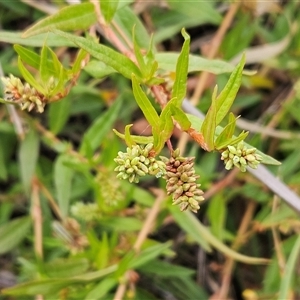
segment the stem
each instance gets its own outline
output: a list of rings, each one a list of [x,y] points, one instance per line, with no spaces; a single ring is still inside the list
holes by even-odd
[[[39,186],[37,178],[33,178],[32,183],[31,206],[32,204],[31,213],[33,221],[34,231],[34,249],[37,259],[41,261],[43,258],[43,252],[42,241],[43,237],[42,226],[42,215],[40,203],[39,192]],[[35,297],[36,300],[42,300],[44,299],[42,295],[38,293]]]
[[[39,181],[39,185],[44,195],[47,199],[51,207],[57,218],[61,221],[63,221],[63,216],[58,205],[57,204],[55,200],[52,196],[48,189],[40,182]]]
[[[34,224],[34,238],[35,236],[34,242],[34,246],[35,252],[39,260],[43,258],[42,239],[42,214],[40,205],[39,190],[39,186],[38,182],[36,178],[34,178],[32,182],[32,192],[31,196],[32,212],[31,210],[32,217]]]

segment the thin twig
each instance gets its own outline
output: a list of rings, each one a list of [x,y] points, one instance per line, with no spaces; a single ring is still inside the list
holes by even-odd
[[[40,188],[44,195],[47,199],[51,207],[57,218],[61,221],[64,219],[59,207],[55,200],[52,196],[48,189],[40,182],[39,183]]]
[[[39,190],[39,186],[38,182],[36,178],[33,178],[32,183],[31,203],[32,207],[31,208],[31,213],[33,222],[34,230],[34,247],[35,255],[40,262],[43,258],[43,251],[42,242],[43,238],[42,225],[42,213],[40,203]],[[39,294],[35,296],[35,300],[44,300],[43,295]]]
[[[36,178],[33,178],[32,183],[32,192],[31,196],[32,206],[32,217],[34,224],[34,238],[35,236],[34,243],[34,247],[36,255],[38,259],[42,259],[43,258],[42,239],[42,215],[40,203],[39,192],[39,186],[37,181]]]

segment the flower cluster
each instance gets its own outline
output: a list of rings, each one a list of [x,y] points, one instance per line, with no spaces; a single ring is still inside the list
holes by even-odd
[[[158,161],[153,157],[151,155],[151,151],[153,147],[153,143],[149,143],[144,147],[140,145],[135,145],[131,147],[127,147],[127,151],[126,153],[119,151],[117,156],[114,160],[118,165],[115,169],[116,172],[118,172],[117,178],[122,179],[127,179],[131,182],[138,183],[140,178],[147,174],[154,175],[157,177],[161,177],[165,172],[165,165],[162,161]]]
[[[172,194],[173,198],[173,205],[178,205],[182,211],[189,209],[196,213],[200,208],[199,203],[204,200],[203,191],[199,188],[201,184],[197,184],[196,181],[200,176],[195,174],[194,163],[194,157],[181,157],[179,154],[179,148],[178,150],[173,151],[170,159],[163,157],[160,158],[166,163],[166,171],[165,178],[167,182],[166,188],[168,195]]]
[[[99,187],[99,193],[101,196],[104,202],[105,207],[114,207],[118,206],[118,204],[124,200],[124,192],[123,192],[119,181],[113,180],[115,179],[115,175],[111,170],[107,170],[103,168],[101,168],[98,173],[95,179],[95,181]]]
[[[256,153],[256,148],[247,148],[244,144],[242,140],[241,142],[234,146],[232,145],[227,146],[227,149],[223,151],[221,155],[221,159],[224,161],[225,167],[228,170],[232,169],[234,165],[235,166],[237,167],[243,172],[247,171],[246,170],[246,166],[248,166],[254,169],[256,169],[258,165],[262,160],[262,159],[261,155],[257,154]]]
[[[19,104],[22,110],[26,110],[31,111],[34,107],[38,112],[43,113],[45,105],[44,96],[39,93],[36,89],[32,87],[27,83],[23,84],[19,78],[10,75],[10,77],[2,77],[1,79],[4,85],[4,98],[9,101],[13,101]]]

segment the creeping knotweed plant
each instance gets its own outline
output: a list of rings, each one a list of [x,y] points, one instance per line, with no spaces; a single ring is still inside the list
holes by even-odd
[[[179,155],[179,148],[178,150],[173,151],[170,159],[163,157],[160,158],[166,163],[166,171],[165,178],[167,182],[166,188],[168,195],[172,195],[173,201],[173,205],[178,205],[182,211],[189,209],[196,213],[200,208],[199,203],[204,200],[203,191],[199,188],[201,184],[197,184],[196,181],[200,176],[195,174],[194,163],[194,157],[183,157]]]
[[[261,155],[257,154],[256,153],[256,148],[247,148],[244,144],[242,140],[241,142],[236,145],[231,145],[227,146],[227,149],[223,151],[221,155],[221,159],[224,161],[225,167],[228,170],[232,169],[234,165],[235,166],[237,167],[243,172],[245,172],[247,166],[252,167],[250,168],[256,169],[258,165],[262,160],[262,159]]]
[[[41,113],[45,110],[44,109],[46,103],[43,95],[39,93],[36,89],[32,87],[27,83],[23,84],[19,78],[10,75],[10,77],[2,77],[1,79],[4,85],[4,99],[6,100],[15,102],[19,104],[22,110],[26,110],[30,111],[34,108]]]
[[[140,178],[147,174],[154,175],[157,177],[161,177],[165,171],[165,165],[162,161],[158,161],[153,157],[151,155],[151,151],[153,147],[153,143],[149,143],[144,147],[140,145],[135,145],[131,147],[127,147],[127,152],[123,152],[119,151],[117,156],[114,160],[118,165],[115,169],[116,172],[118,172],[117,178],[122,179],[127,179],[131,182],[138,183]]]

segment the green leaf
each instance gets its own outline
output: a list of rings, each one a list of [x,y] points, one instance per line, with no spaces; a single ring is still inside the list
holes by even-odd
[[[136,144],[132,138],[131,134],[130,133],[130,128],[134,125],[132,124],[128,124],[130,125],[126,125],[125,130],[125,141],[128,147],[131,147]]]
[[[75,60],[72,67],[72,74],[77,74],[82,68],[82,62],[87,56],[87,52],[85,50],[81,49],[78,52]]]
[[[14,45],[14,49],[23,61],[27,64],[38,70],[39,69],[40,61],[40,56],[36,53],[22,46],[18,45]]]
[[[80,147],[80,153],[86,156],[89,146],[92,151],[95,151],[100,145],[102,141],[105,137],[111,128],[112,128],[113,124],[117,118],[122,104],[122,99],[118,98],[110,108],[104,113],[99,116],[84,135],[82,143]]]
[[[13,249],[27,236],[31,225],[31,221],[30,217],[20,217],[22,218],[13,219],[15,220],[6,223],[1,226],[0,227],[0,253],[1,255],[12,250]]]
[[[55,134],[56,134],[60,133],[63,129],[67,121],[70,114],[71,102],[70,96],[67,96],[65,99],[52,103],[49,105],[48,116],[50,131]]]
[[[55,14],[45,18],[35,24],[28,29],[24,32],[23,37],[29,37],[34,35],[43,33],[48,32],[54,29],[58,29],[67,31],[74,30],[84,30],[89,28],[89,27],[97,22],[94,5],[91,3],[80,3],[82,4],[70,5],[62,9]]]
[[[104,299],[104,298],[110,290],[118,284],[118,280],[114,278],[110,277],[108,277],[104,279],[99,283],[89,292],[85,298],[85,300],[98,299]]]
[[[50,61],[48,58],[48,47],[45,45],[44,45],[41,50],[41,56],[39,70],[40,76],[43,83],[45,89],[49,90],[48,85],[49,80],[52,74],[49,71],[49,67],[53,66],[53,61]]]
[[[168,209],[181,229],[184,231],[199,245],[207,252],[211,252],[212,250],[208,242],[200,233],[198,229],[199,222],[194,218],[180,211],[177,206],[169,205]]]
[[[136,143],[141,144],[145,144],[152,143],[153,141],[153,137],[151,136],[143,136],[131,135],[132,140]],[[113,131],[116,135],[124,140],[125,140],[125,136],[126,135],[122,134],[115,129],[113,129]]]
[[[242,131],[239,135],[238,137],[234,138],[230,141],[230,144],[234,145],[240,142],[240,141],[244,141],[248,135],[250,133],[248,132]]]
[[[216,105],[217,114],[216,117],[216,125],[219,125],[224,118],[227,114],[231,107],[239,89],[241,84],[243,68],[245,64],[245,56],[243,56],[240,62],[234,70],[230,76],[230,77],[226,85],[222,91],[217,98]]]
[[[142,221],[132,217],[103,217],[99,222],[100,225],[111,229],[115,231],[121,232],[134,231],[140,230],[142,226]]]
[[[234,66],[227,62],[221,60],[217,60],[207,59],[200,56],[194,55],[189,55],[188,73],[194,72],[205,71],[210,73],[217,74],[229,73],[234,70]],[[161,52],[155,54],[155,59],[158,63],[160,69],[169,71],[174,72],[176,71],[176,63],[178,60],[180,53],[170,52]]]
[[[46,295],[53,294],[57,292],[66,286],[68,286],[74,282],[70,279],[43,279],[45,280],[40,280],[32,281],[20,284],[17,285],[10,288],[4,289],[1,292],[6,295],[20,296],[29,295],[33,295],[31,296],[38,294]]]
[[[50,60],[54,70],[54,74],[50,74],[53,76],[57,78],[59,78],[62,71],[62,70],[64,71],[63,65],[61,63],[58,58],[56,54],[51,48],[47,47],[47,49],[50,55],[49,60]],[[51,70],[50,67],[49,70]]]
[[[168,9],[160,10],[155,10],[156,13],[152,15],[152,21],[154,25],[155,31],[155,43],[158,44],[167,39],[178,34],[182,28],[190,28],[192,27],[197,28],[202,27],[199,25],[207,24],[211,24],[218,25],[222,20],[221,14],[216,9],[216,3],[213,1],[199,1],[193,2],[193,5],[187,5],[186,1],[179,1],[167,0]]]
[[[75,47],[74,43],[65,38],[57,36],[57,35],[50,32],[49,33],[41,34],[31,37],[24,39],[22,36],[23,32],[18,32],[0,31],[0,41],[2,42],[27,46],[36,47],[41,47],[44,45],[46,39],[47,41],[47,45],[50,47]]]
[[[144,58],[141,52],[141,49],[136,40],[135,35],[135,25],[133,28],[133,39],[134,53],[139,66],[143,77],[146,77],[149,70],[147,68],[146,64],[144,60]]]
[[[63,216],[67,218],[69,211],[69,205],[71,193],[72,184],[72,180],[74,172],[71,168],[68,167],[64,164],[66,163],[70,160],[69,155],[65,154],[60,154],[62,155],[59,155],[55,162],[54,167],[54,174],[53,172],[54,179],[54,183],[56,191],[56,195],[59,207]]]
[[[85,273],[88,269],[89,267],[89,263],[87,259],[85,258],[73,257],[69,257],[71,258],[63,259],[61,258],[52,260],[47,263],[43,265],[43,270],[47,276],[51,277],[52,278],[67,278],[71,277]]]
[[[44,56],[42,59],[40,55],[39,55],[32,51],[26,48],[19,45],[14,45],[14,48],[20,57],[22,61],[36,69],[41,71],[41,67],[42,69],[41,77],[45,75],[43,74],[46,73],[50,75],[47,77],[53,76],[58,77],[61,67],[62,66],[55,54],[50,48],[45,46],[45,44],[42,48],[42,52]],[[52,60],[48,55],[48,54],[52,54]],[[44,48],[46,47],[47,49]]]
[[[157,257],[165,252],[165,250],[169,249],[172,243],[168,242],[167,243],[159,244],[149,247],[144,250],[143,250],[136,256],[132,260],[129,264],[129,268],[135,269],[140,267]]]
[[[225,199],[224,194],[223,196],[222,193],[215,196],[209,201],[209,205],[207,213],[208,216],[210,221],[212,234],[214,234],[219,240],[223,240],[224,238],[224,225],[227,212]]]
[[[125,6],[117,10],[117,11],[114,17],[114,21],[119,26],[117,27],[122,28],[122,32],[128,40],[132,42],[132,29],[135,28],[135,39],[140,48],[142,48],[147,49],[150,40],[149,35],[145,27],[141,21],[139,17],[129,6]],[[119,2],[120,4],[124,1],[123,0]]]
[[[191,123],[186,115],[182,110],[182,109],[177,107],[173,105],[171,105],[171,111],[174,118],[178,123],[182,129],[182,130],[186,131],[191,127]]]
[[[101,0],[100,2],[101,12],[105,19],[107,23],[110,23],[113,18],[118,7],[119,0]]]
[[[163,147],[165,143],[171,136],[173,132],[174,126],[173,122],[172,115],[171,107],[176,100],[176,98],[172,98],[163,109],[159,118],[159,126],[155,128],[154,128],[153,132],[154,142],[154,148],[157,153],[159,153]]]
[[[1,292],[6,295],[16,295],[14,296],[21,295],[19,296],[40,294],[47,295],[52,294],[57,292],[63,288],[77,283],[83,282],[87,282],[99,279],[112,273],[116,271],[118,265],[113,265],[107,268],[94,272],[86,273],[82,275],[66,278],[50,279],[46,279],[36,280],[20,284],[6,289],[2,289]]]
[[[186,94],[187,77],[188,71],[189,56],[190,42],[190,37],[183,28],[182,30],[182,34],[185,40],[180,54],[176,65],[176,76],[175,81],[173,87],[171,99],[176,97],[176,103],[173,104],[181,109],[182,102]]]
[[[298,237],[289,256],[286,266],[285,265],[284,275],[282,278],[279,291],[278,299],[288,299],[291,286],[293,281],[293,277],[295,277],[298,275],[294,274],[293,274],[297,264],[297,261],[299,261],[300,247],[300,236],[298,236]]]
[[[135,76],[132,76],[132,83],[133,93],[136,101],[143,113],[148,122],[153,128],[159,126],[160,122],[160,119],[155,109],[150,101],[142,89]]]
[[[20,57],[18,57],[18,67],[23,77],[27,83],[28,83],[38,91],[43,94],[45,95],[46,94],[46,90],[40,85],[26,68],[23,64],[23,63]]]
[[[215,142],[215,148],[218,150],[224,148],[228,145],[229,145],[232,137],[234,133],[236,125],[236,119],[233,113],[230,113],[228,123],[221,132],[219,136],[217,138]]]
[[[114,73],[118,72],[117,71],[111,67],[105,64],[104,62],[95,60],[94,59],[90,61],[89,61],[87,65],[84,68],[85,71],[90,75],[95,78],[102,78]]]
[[[182,266],[172,264],[166,261],[155,259],[149,262],[149,263],[142,266],[137,269],[143,273],[147,273],[151,275],[151,276],[159,274],[159,277],[164,277],[169,278],[176,277],[181,278],[185,277],[189,277],[195,274],[195,270],[190,269]]]
[[[250,264],[266,264],[270,260],[263,258],[250,257],[239,253],[233,250],[223,243],[211,233],[209,229],[204,226],[190,211],[180,212],[178,207],[174,207],[170,208],[172,214],[176,219],[176,215],[174,215],[175,210],[181,214],[186,214],[189,223],[194,224],[191,228],[195,231],[192,237],[197,236],[201,236],[202,239],[205,240],[205,243],[208,243],[215,248],[221,252],[225,255],[234,259],[234,260]],[[180,224],[181,226],[184,224]],[[203,246],[203,244],[200,245]],[[188,225],[183,225],[186,226]]]
[[[265,164],[278,166],[282,163],[272,157],[268,155],[267,155],[259,150],[257,149],[256,148],[256,153],[260,155],[261,155],[262,159],[261,163]],[[252,148],[251,145],[248,144],[244,142],[244,143],[247,147]]]
[[[133,73],[137,78],[141,79],[141,74],[138,68],[129,58],[122,54],[106,46],[99,44],[92,40],[86,38],[80,37],[57,30],[53,30],[53,32],[60,36],[67,38],[74,43],[79,47],[83,49],[89,53],[94,57],[103,62],[107,65],[113,68],[120,73],[125,77],[131,79]]]
[[[216,127],[217,123],[216,125],[217,108],[216,99],[217,87],[215,87],[212,97],[212,102],[210,107],[208,111],[202,124],[200,132],[203,134],[204,140],[206,144],[207,151],[210,151],[214,150],[214,142]]]
[[[18,156],[19,159],[20,173],[24,189],[27,195],[29,195],[31,184],[32,179],[35,173],[36,166],[39,152],[39,138],[35,131],[32,128],[25,137],[25,139],[21,142],[19,151]]]

